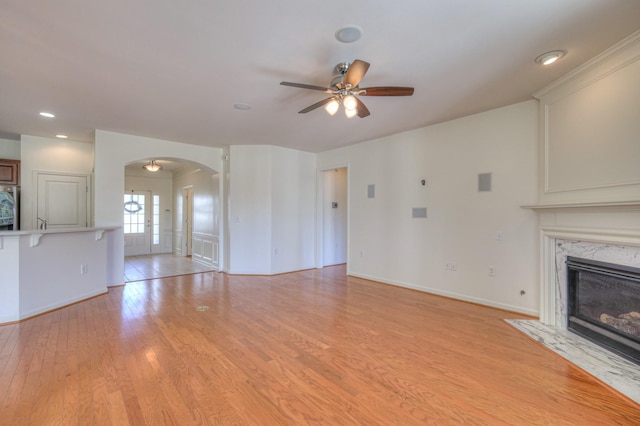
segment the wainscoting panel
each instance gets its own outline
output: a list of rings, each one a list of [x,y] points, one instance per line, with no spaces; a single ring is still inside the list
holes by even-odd
[[[195,260],[218,269],[219,263],[218,249],[219,247],[219,241],[218,237],[210,234],[198,233],[193,232],[192,254],[192,258]]]

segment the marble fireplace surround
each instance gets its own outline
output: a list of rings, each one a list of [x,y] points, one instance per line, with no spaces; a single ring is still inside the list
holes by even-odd
[[[616,355],[588,340],[569,332],[567,316],[568,290],[566,258],[571,256],[640,268],[640,202],[588,204],[564,206],[526,206],[539,212],[541,247],[540,254],[541,292],[540,321],[522,320],[510,320],[509,323],[629,398],[640,404],[640,366]]]
[[[557,227],[541,227],[542,243],[541,257],[542,263],[542,293],[540,319],[542,323],[564,330],[568,327],[567,315],[568,293],[568,287],[566,261],[567,256],[600,261],[640,268],[640,231],[632,230],[576,229]]]

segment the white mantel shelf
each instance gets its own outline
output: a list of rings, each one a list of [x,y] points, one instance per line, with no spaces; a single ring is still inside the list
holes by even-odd
[[[599,211],[604,210],[640,210],[640,200],[633,201],[609,202],[567,203],[569,204],[545,204],[525,205],[520,207],[523,208],[539,211],[566,210],[572,209],[575,210],[595,210]]]

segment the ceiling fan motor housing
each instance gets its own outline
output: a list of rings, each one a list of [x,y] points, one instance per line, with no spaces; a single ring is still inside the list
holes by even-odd
[[[342,85],[344,77],[344,75],[338,75],[333,78],[330,83],[330,87],[336,89],[338,88],[338,85]]]
[[[350,62],[342,62],[337,64],[334,68],[335,72],[339,74],[335,76],[330,83],[330,87],[334,88],[338,88],[343,82],[345,76],[351,64]]]

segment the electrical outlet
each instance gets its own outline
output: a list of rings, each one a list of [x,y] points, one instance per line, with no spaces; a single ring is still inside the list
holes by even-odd
[[[488,276],[491,277],[495,277],[496,273],[496,270],[494,266],[489,266],[488,269]]]
[[[497,241],[501,241],[504,240],[505,235],[504,232],[505,231],[497,231],[496,234],[496,239]]]
[[[451,271],[455,271],[453,272],[457,271],[457,264],[455,263],[451,263]]]
[[[364,252],[362,249],[360,252],[360,257],[363,258],[364,256]]]

